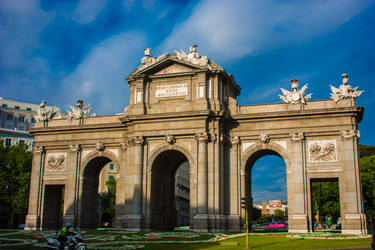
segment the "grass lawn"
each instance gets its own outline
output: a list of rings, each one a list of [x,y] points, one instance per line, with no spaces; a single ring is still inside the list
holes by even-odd
[[[218,241],[224,237],[231,237],[235,235],[216,233],[198,233],[186,231],[180,232],[139,232],[135,233],[131,232],[110,230],[91,230],[82,232],[84,240],[89,249],[191,249],[245,249],[245,238],[244,236]],[[313,249],[336,248],[351,248],[370,247],[371,242],[371,238],[361,238],[346,236],[339,234],[309,234],[289,235],[285,233],[276,233],[274,234],[252,234],[250,237],[250,247],[253,249]],[[16,230],[0,230],[0,249],[45,249],[45,238],[54,235],[55,231],[35,231],[31,232]],[[319,237],[323,239],[315,239]]]

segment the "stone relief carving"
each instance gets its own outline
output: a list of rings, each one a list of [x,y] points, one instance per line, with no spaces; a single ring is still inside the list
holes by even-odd
[[[196,138],[194,139],[201,143],[205,143],[208,142],[209,138],[209,134],[205,132],[201,132],[201,133],[196,134],[194,138]]]
[[[238,136],[231,136],[230,139],[230,143],[234,146],[239,144],[240,140]]]
[[[173,135],[167,135],[166,134],[165,139],[167,143],[172,145],[173,144],[176,142],[175,136]]]
[[[264,144],[268,144],[270,140],[269,136],[266,134],[261,134],[259,137],[260,142]]]
[[[87,118],[89,113],[90,113],[92,108],[90,104],[85,107],[83,107],[84,101],[82,100],[78,100],[75,108],[71,106],[70,107],[71,111],[68,111],[68,115],[71,121],[73,118],[77,120],[82,120],[83,118]]]
[[[122,151],[128,150],[127,149],[127,144],[123,142],[121,144],[120,142],[120,147]]]
[[[200,56],[198,52],[197,51],[197,47],[199,47],[195,44],[190,47],[190,50],[188,54],[185,51],[181,50],[180,52],[176,51],[175,50],[178,59],[184,61],[204,67],[211,69],[207,56]]]
[[[33,154],[42,154],[45,150],[44,146],[34,146],[33,149]]]
[[[294,143],[303,141],[305,137],[304,134],[305,133],[292,133],[292,135],[291,133],[289,137],[292,143],[293,141]]]
[[[341,100],[344,99],[352,98],[355,99],[363,93],[365,91],[357,91],[358,87],[353,88],[353,87],[348,84],[349,80],[348,74],[342,74],[342,85],[339,86],[339,88],[337,88],[331,85],[330,86],[332,92],[330,96],[332,97],[330,98],[336,102],[336,103]]]
[[[137,144],[139,144],[137,145],[143,144],[144,140],[143,141],[143,137],[139,136],[129,136],[127,141],[128,145],[129,146],[133,146]]]
[[[99,142],[97,142],[96,145],[96,150],[100,151],[104,151],[105,147],[103,143]]]
[[[306,84],[299,90],[298,91],[299,81],[295,79],[294,79],[290,81],[290,82],[292,86],[292,91],[284,90],[286,89],[281,88],[283,95],[279,95],[280,99],[282,100],[286,103],[299,104],[297,103],[306,104],[306,101],[311,98],[312,94],[305,95],[305,92],[308,87],[308,84]]]
[[[76,144],[78,145],[69,145],[69,151],[74,152],[80,151],[81,149],[81,148],[80,144]]]
[[[66,158],[65,154],[57,153],[53,154],[49,154],[47,157],[47,171],[64,171],[66,166]]]
[[[345,131],[341,131],[340,134],[343,140],[344,139],[350,139],[355,138],[359,139],[360,137],[360,131],[358,130],[343,130]]]
[[[47,108],[46,106],[46,102],[44,99],[39,106],[39,108],[37,111],[37,121],[40,121],[47,122],[53,119],[57,112],[56,110],[55,112],[53,108]]]
[[[324,140],[322,141],[309,141],[308,145],[309,157],[309,161],[313,163],[318,162],[333,162],[337,161],[336,142],[335,140]]]

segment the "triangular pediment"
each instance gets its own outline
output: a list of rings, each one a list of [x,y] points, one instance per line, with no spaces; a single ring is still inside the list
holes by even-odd
[[[160,65],[165,67],[160,67],[159,69],[155,69],[155,70],[153,73],[153,75],[161,75],[168,74],[185,73],[192,72],[193,70],[193,68],[179,63],[170,63],[172,64],[164,65]]]

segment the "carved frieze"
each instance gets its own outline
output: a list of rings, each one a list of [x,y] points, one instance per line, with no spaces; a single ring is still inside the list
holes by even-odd
[[[264,144],[268,144],[270,140],[269,136],[266,134],[261,134],[259,137],[260,142]]]
[[[65,171],[66,167],[66,160],[67,156],[66,153],[52,153],[47,155],[47,165],[46,170],[50,172],[57,171]]]
[[[337,152],[336,141],[334,140],[322,140],[320,141],[310,141],[308,142],[309,162],[313,163],[326,162],[336,162],[337,160]]]
[[[175,136],[173,135],[167,135],[166,134],[165,139],[167,143],[172,145],[173,144],[176,142]]]
[[[44,146],[34,146],[33,149],[33,154],[42,154],[45,150]]]
[[[360,131],[358,130],[343,130],[345,131],[341,131],[340,134],[342,138],[342,139],[346,140],[344,139],[350,139],[354,138],[359,139],[360,137]]]
[[[207,143],[209,139],[209,134],[206,132],[202,132],[195,135],[195,140],[196,140],[201,143]]]
[[[292,135],[291,133],[289,137],[291,141],[292,142],[294,143],[301,142],[305,139],[303,138],[305,138],[304,133],[292,133]]]
[[[76,144],[78,145],[69,145],[69,151],[74,152],[80,151],[81,149],[81,148],[80,144]]]
[[[104,151],[105,147],[103,143],[99,142],[97,142],[96,145],[96,150],[100,151]]]

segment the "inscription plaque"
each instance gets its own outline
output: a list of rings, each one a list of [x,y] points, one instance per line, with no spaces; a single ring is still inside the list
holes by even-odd
[[[157,86],[156,90],[156,94],[155,94],[157,98],[167,97],[184,96],[188,95],[188,85],[186,84],[174,84],[170,85],[163,85]]]

